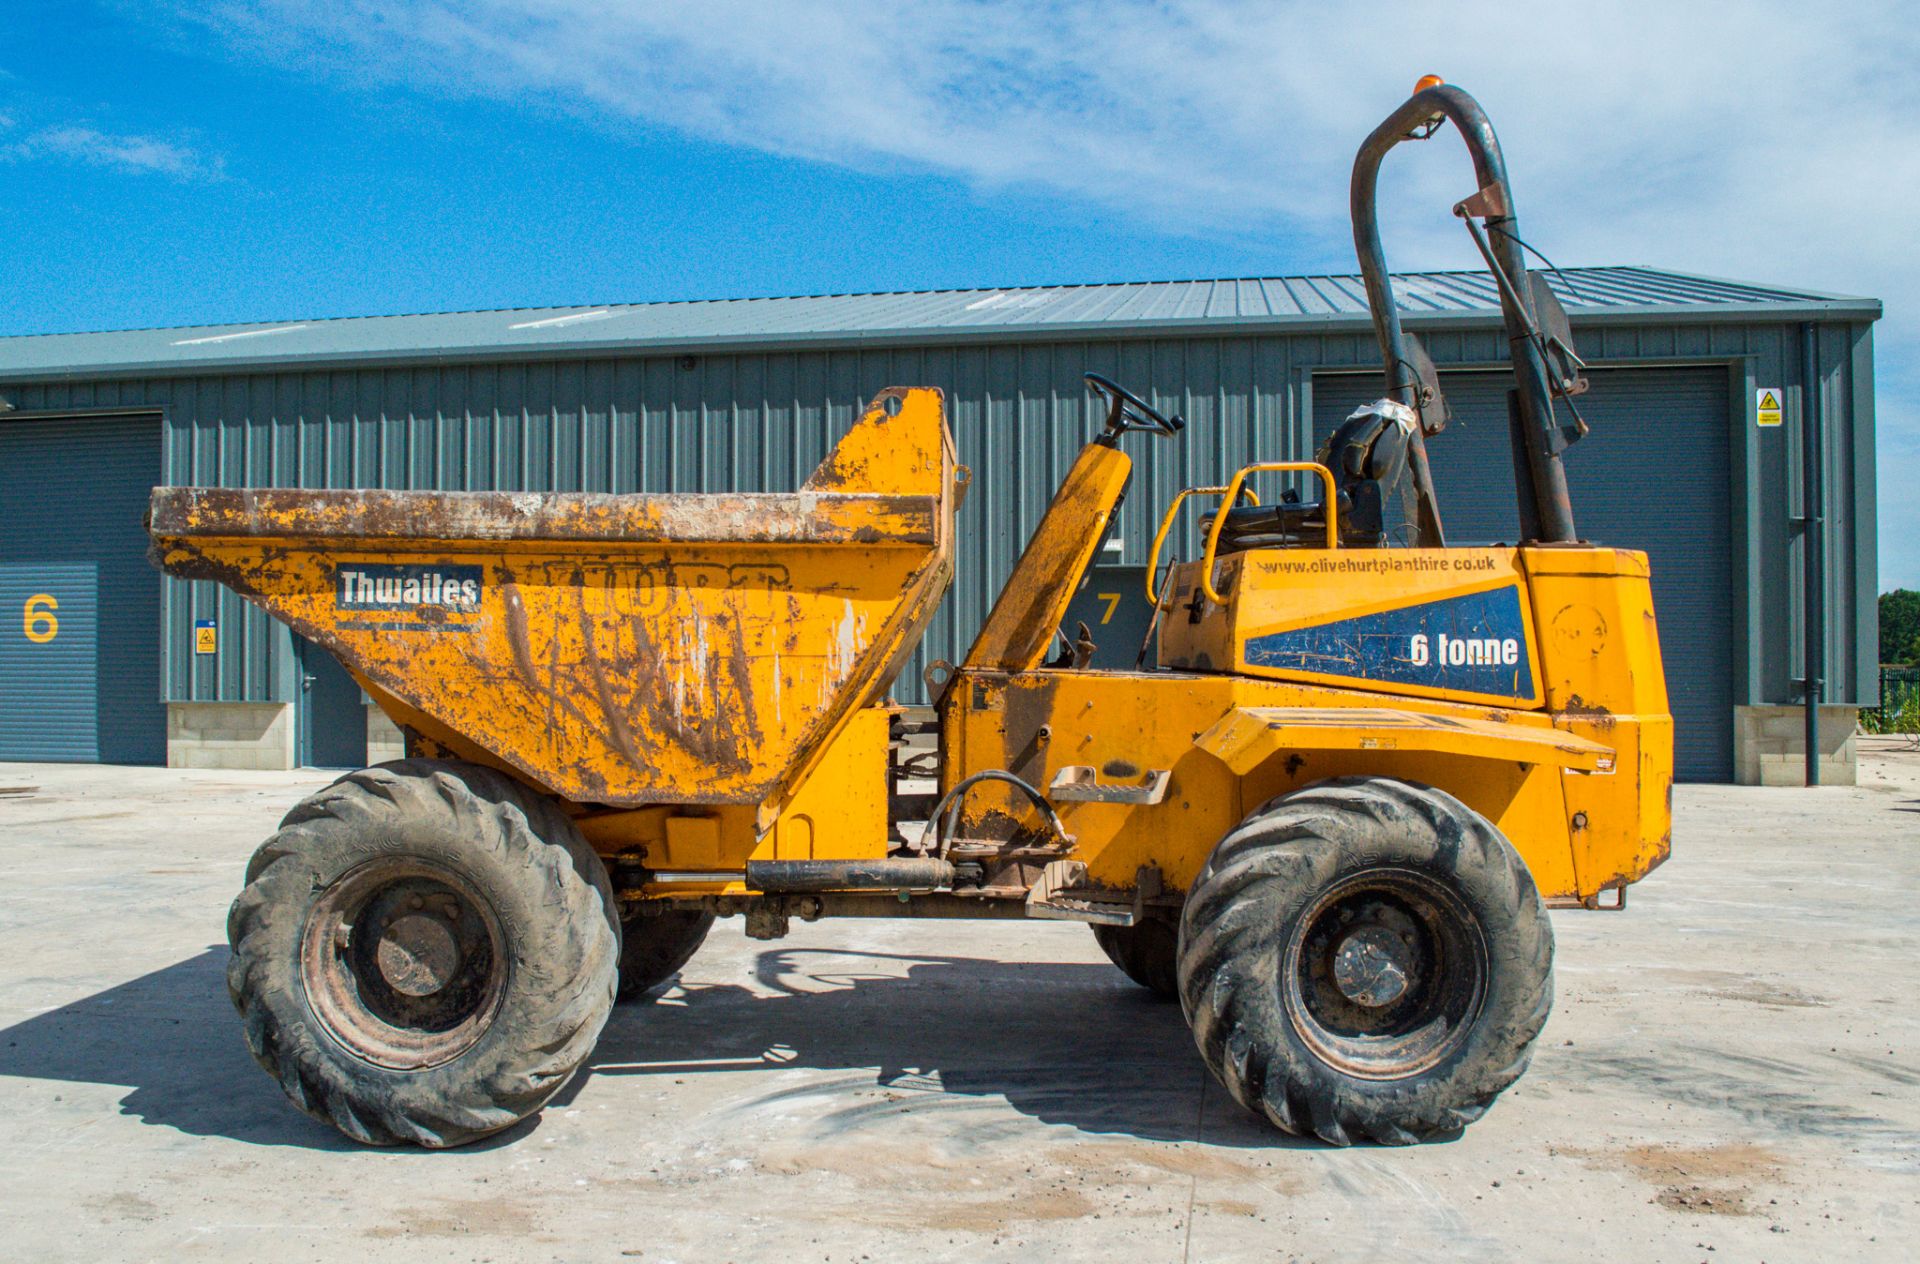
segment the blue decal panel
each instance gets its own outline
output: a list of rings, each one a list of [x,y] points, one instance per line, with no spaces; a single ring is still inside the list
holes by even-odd
[[[1248,666],[1515,699],[1531,699],[1536,696],[1518,585],[1500,588],[1252,638],[1245,643]]]

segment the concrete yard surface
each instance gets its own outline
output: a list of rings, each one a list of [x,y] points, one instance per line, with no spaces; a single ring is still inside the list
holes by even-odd
[[[323,775],[0,764],[0,1257],[9,1260],[1085,1260],[1414,1260],[1907,1261],[1920,1219],[1920,753],[1865,739],[1859,787],[1812,790],[1681,786],[1674,859],[1632,892],[1627,912],[1556,912],[1558,1002],[1527,1076],[1458,1140],[1408,1149],[1332,1149],[1283,1137],[1237,1109],[1203,1070],[1176,1005],[1156,1002],[1108,965],[1084,927],[1061,923],[823,922],[763,944],[723,921],[673,989],[615,1013],[586,1072],[541,1116],[481,1145],[451,1152],[366,1151],[298,1113],[248,1056],[225,990],[224,917],[250,851]]]

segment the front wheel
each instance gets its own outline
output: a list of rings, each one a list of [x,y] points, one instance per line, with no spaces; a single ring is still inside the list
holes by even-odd
[[[451,1147],[497,1132],[536,1111],[568,1081],[588,1055],[613,1006],[620,936],[605,868],[554,802],[498,772],[470,764],[408,759],[349,774],[295,807],[255,855],[229,917],[229,988],[254,1056],[301,1109],[365,1144]]]
[[[1522,1073],[1551,1007],[1552,932],[1544,904],[1521,858],[1492,824],[1443,791],[1381,777],[1327,781],[1276,800],[1249,816],[1216,846],[1182,910],[1179,957],[1180,998],[1203,1057],[1234,1098],[1284,1130],[1341,1145],[1364,1139],[1399,1145],[1454,1133],[1480,1116]]]

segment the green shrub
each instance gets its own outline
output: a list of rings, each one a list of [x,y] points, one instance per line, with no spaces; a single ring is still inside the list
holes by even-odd
[[[1888,665],[1920,664],[1920,592],[1904,589],[1896,589],[1881,594],[1878,600],[1879,629],[1879,662]]]
[[[1866,709],[1859,712],[1862,732],[1876,734],[1920,734],[1920,680],[1895,679],[1883,679],[1881,705],[1879,709]]]

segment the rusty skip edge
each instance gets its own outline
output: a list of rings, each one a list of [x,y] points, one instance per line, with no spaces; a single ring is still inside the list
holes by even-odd
[[[667,544],[743,543],[809,545],[856,544],[928,547],[936,544],[939,496],[826,492],[694,494],[517,493],[159,487],[151,494],[149,529],[162,538],[310,539],[434,543],[466,541]]]

